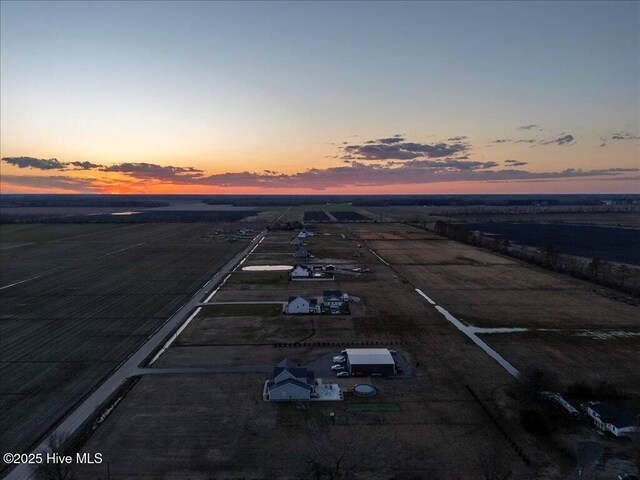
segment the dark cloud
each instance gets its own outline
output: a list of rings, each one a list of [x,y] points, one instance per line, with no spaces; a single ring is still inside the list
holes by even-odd
[[[177,182],[169,178],[165,182],[204,186],[282,188],[301,188],[319,190],[335,187],[395,185],[466,181],[475,182],[540,181],[559,179],[619,179],[628,178],[627,174],[640,172],[640,168],[616,168],[593,170],[568,169],[560,171],[542,172],[534,172],[514,169],[512,164],[506,169],[494,169],[499,165],[495,162],[462,161],[458,159],[449,159],[437,160],[430,159],[399,162],[395,164],[366,163],[355,161],[339,166],[321,169],[315,168],[293,174],[269,172],[231,172],[206,176],[180,178]],[[10,184],[45,189],[60,189],[83,192],[108,191],[108,188],[122,182],[95,178],[91,179],[62,176],[41,177],[35,176],[4,175],[2,181]],[[130,184],[131,188],[143,189],[144,181]]]
[[[592,170],[569,169],[549,172],[534,172],[513,169],[511,164],[507,169],[496,170],[492,168],[498,165],[494,162],[461,162],[455,159],[447,159],[442,161],[432,160],[414,160],[406,162],[393,162],[389,164],[366,163],[354,161],[344,165],[322,169],[316,168],[290,175],[284,174],[270,175],[262,173],[245,172],[218,174],[194,180],[196,184],[220,186],[286,188],[306,188],[316,190],[323,190],[327,188],[351,186],[368,186],[410,184],[423,184],[443,182],[469,181],[484,182],[519,181],[541,181],[557,179],[586,178],[605,178],[617,179],[628,173],[640,172],[640,168],[628,169],[619,168]]]
[[[368,144],[373,144],[378,143],[382,144],[389,145],[400,143],[404,141],[404,139],[403,135],[398,134],[394,135],[395,136],[385,138],[381,138],[377,140],[365,142]]]
[[[510,159],[508,159],[504,161],[504,163],[511,167],[523,166],[528,164],[528,162],[521,161]]]
[[[611,140],[636,140],[640,139],[640,136],[633,134],[629,132],[619,132],[611,135]]]
[[[455,137],[457,141],[442,142],[430,144],[426,143],[407,142],[404,137],[400,135],[392,137],[369,141],[359,145],[349,145],[344,147],[342,158],[349,160],[383,161],[388,160],[410,160],[422,158],[441,158],[459,155],[464,155],[468,150],[470,146],[462,141],[465,137]]]
[[[493,140],[492,143],[505,143],[513,141],[510,139],[495,139],[497,140]]]
[[[12,185],[42,189],[58,189],[67,190],[75,192],[93,192],[102,191],[102,187],[97,179],[87,178],[79,178],[66,176],[62,175],[58,176],[43,176],[21,175],[2,175],[2,181]]]
[[[540,144],[543,145],[548,145],[552,144],[561,145],[568,145],[575,141],[573,136],[569,134],[565,134],[555,139],[546,141],[541,141]]]
[[[446,139],[449,141],[456,142],[462,142],[466,140],[467,140],[468,137],[466,136],[457,136]]]
[[[536,124],[530,124],[528,125],[520,126],[519,129],[522,130],[529,130],[540,127]]]
[[[520,139],[513,142],[516,143],[524,143],[533,144],[537,141],[534,139]]]
[[[73,162],[68,162],[64,164],[67,166],[71,166],[76,168],[73,169],[80,170],[89,170],[98,169],[104,166],[102,165],[101,165],[86,161],[71,161]]]
[[[2,158],[2,161],[8,164],[16,166],[19,168],[32,168],[42,170],[65,170],[65,163],[61,162],[55,158],[47,159],[42,159],[31,157],[23,156],[21,157],[6,157]]]
[[[500,165],[496,162],[490,161],[485,162],[477,161],[467,161],[457,158],[455,159],[433,160],[413,160],[406,162],[392,162],[392,164],[397,164],[402,165],[406,168],[417,167],[415,168],[431,169],[435,171],[461,171],[478,170],[492,168]]]
[[[127,163],[116,164],[111,166],[103,167],[99,170],[106,172],[117,172],[137,179],[152,180],[171,182],[182,182],[196,179],[204,175],[202,170],[191,167],[184,167],[164,166],[146,163],[135,163],[125,162]]]

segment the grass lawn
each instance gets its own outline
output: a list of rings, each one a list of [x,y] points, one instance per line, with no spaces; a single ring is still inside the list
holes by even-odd
[[[277,304],[224,304],[222,305],[211,305],[203,307],[199,315],[201,317],[222,317],[245,316],[279,316],[282,310],[282,306]]]
[[[253,285],[269,285],[288,284],[288,271],[265,271],[263,272],[237,272],[233,273],[226,283],[230,285],[242,285],[246,284]]]

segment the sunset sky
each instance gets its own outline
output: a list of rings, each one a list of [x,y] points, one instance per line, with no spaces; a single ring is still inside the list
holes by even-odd
[[[393,2],[313,3],[131,2],[1,2],[1,193],[582,193],[640,193],[640,2]]]

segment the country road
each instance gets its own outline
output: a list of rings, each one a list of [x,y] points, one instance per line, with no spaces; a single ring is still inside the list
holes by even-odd
[[[208,281],[171,317],[157,330],[153,333],[143,345],[114,370],[112,374],[75,409],[66,416],[42,441],[33,451],[36,452],[48,450],[47,444],[52,435],[62,436],[71,435],[83,426],[83,425],[100,407],[106,401],[116,392],[127,379],[141,373],[140,365],[163,344],[167,337],[183,323],[194,309],[221,283],[266,235],[266,229],[252,240],[250,244],[223,267]],[[25,464],[19,464],[4,477],[7,480],[27,480],[31,478],[31,472],[29,466]]]

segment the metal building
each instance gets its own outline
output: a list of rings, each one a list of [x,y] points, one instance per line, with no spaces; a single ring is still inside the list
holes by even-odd
[[[388,349],[380,348],[358,348],[356,349],[346,349],[344,352],[346,356],[348,372],[353,375],[354,373],[392,375],[396,373],[395,361],[392,355]]]

